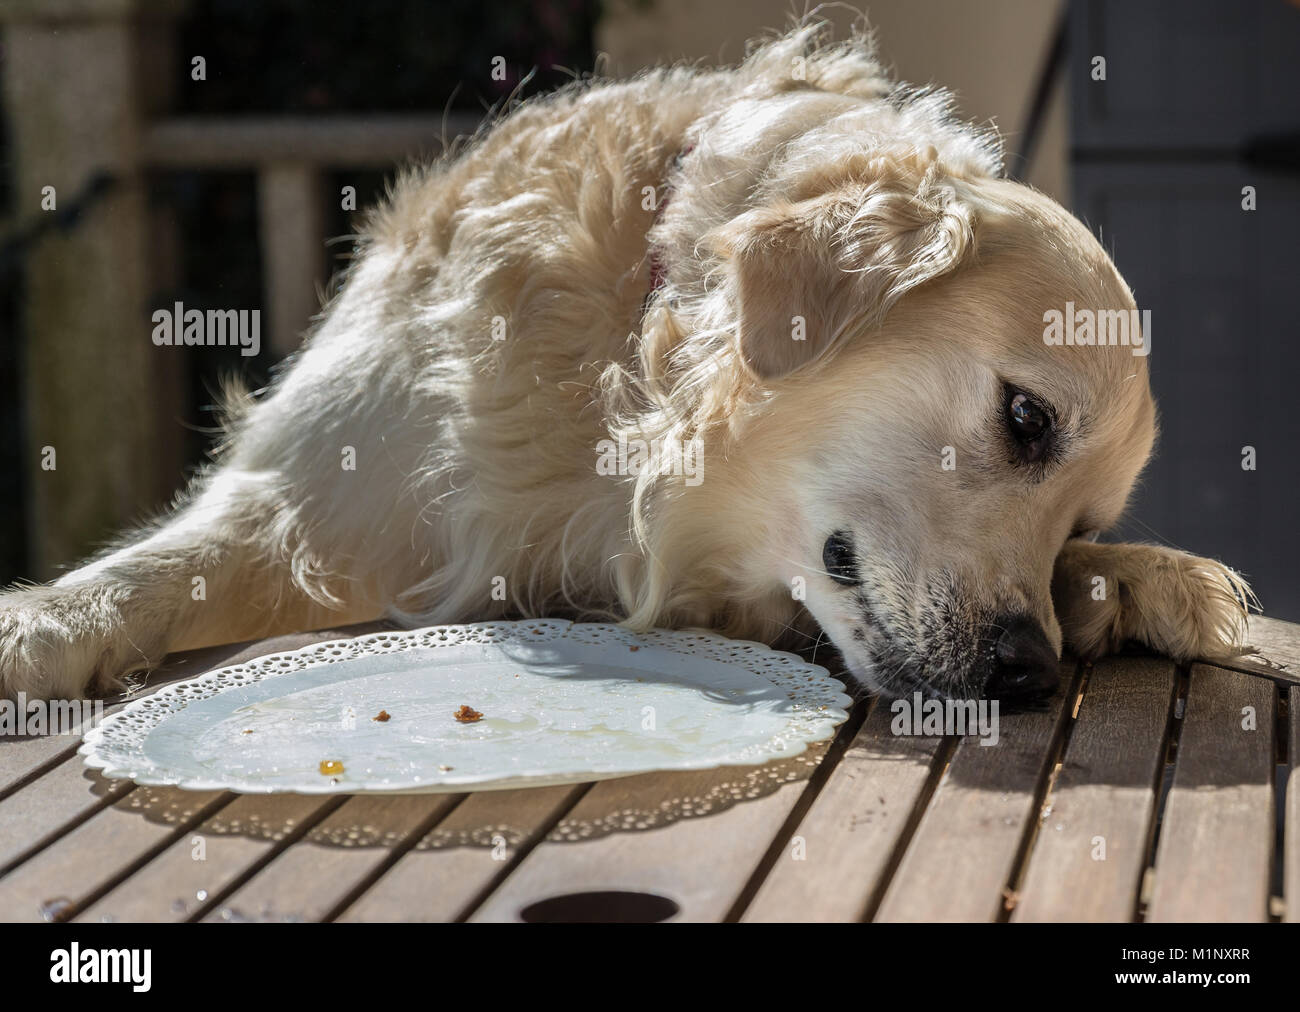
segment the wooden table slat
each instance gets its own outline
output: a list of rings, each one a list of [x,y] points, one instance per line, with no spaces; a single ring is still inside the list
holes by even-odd
[[[874,919],[878,921],[990,921],[1002,916],[1005,900],[1004,890],[1012,879],[1026,834],[1039,814],[1040,797],[1065,724],[1076,699],[1079,682],[1074,661],[1062,661],[1062,686],[1044,711],[1001,715],[999,744],[984,747],[976,737],[963,737],[912,839]]]
[[[352,795],[292,847],[284,851],[202,919],[206,921],[322,921],[376,877],[408,845],[413,845],[429,827],[457,804],[464,795],[373,795]]]
[[[1094,666],[1032,849],[1011,919],[1019,921],[1126,921],[1134,919],[1154,825],[1158,777],[1164,763],[1168,726],[1177,680],[1176,668],[1169,660],[1147,659],[1103,660]]]
[[[99,809],[111,804],[136,786],[129,780],[109,780],[86,768],[78,756],[72,755],[49,771],[0,801],[0,871],[8,871],[28,852],[43,843],[48,844]]]
[[[80,921],[151,922],[183,921],[217,904],[231,885],[284,849],[314,821],[342,802],[339,798],[296,795],[241,795],[178,839],[154,859],[75,918]]]
[[[75,754],[81,740],[78,734],[6,738],[0,735],[0,798],[4,798],[55,767]],[[110,711],[105,707],[105,715]]]
[[[1300,625],[1253,614],[1249,619],[1249,624],[1246,642],[1258,651],[1227,661],[1216,662],[1223,668],[1249,674],[1255,674],[1294,684],[1300,684]]]
[[[901,841],[924,805],[939,762],[948,756],[944,738],[894,735],[891,731],[892,714],[889,701],[877,701],[861,728],[740,919],[749,922],[811,921],[824,922],[856,921],[865,917],[883,886]]]
[[[1178,746],[1173,784],[1167,800],[1154,867],[1154,887],[1145,919],[1154,922],[1260,921],[1268,918],[1271,867],[1274,833],[1274,739],[1276,687],[1271,681],[1198,663],[1191,668],[1189,692]],[[1243,729],[1243,707],[1254,707],[1255,730]]]
[[[809,776],[827,750],[826,742],[797,757],[757,767],[727,768],[695,772],[647,774],[597,783],[541,844],[536,847],[470,917],[474,921],[517,921],[530,904],[559,896],[606,891],[648,894],[673,901],[678,909],[671,919],[681,921],[719,921],[728,916],[807,786]]]
[[[225,792],[207,791],[196,792],[140,786],[55,841],[0,880],[0,921],[38,921],[75,913],[189,829],[233,797]]]
[[[567,785],[520,790],[481,792],[468,797],[406,853],[336,919],[347,922],[369,921],[446,922],[455,920],[470,912],[476,899],[486,892],[508,871],[521,849],[530,848],[587,790],[587,785]]]

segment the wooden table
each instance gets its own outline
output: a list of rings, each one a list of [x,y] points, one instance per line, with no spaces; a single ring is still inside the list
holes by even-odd
[[[853,921],[997,920],[1300,921],[1300,777],[1286,775],[1300,763],[1300,626],[1256,618],[1250,638],[1262,651],[1227,668],[1197,664],[1184,671],[1159,658],[1119,657],[1088,666],[1065,662],[1064,686],[1045,711],[1002,716],[1000,744],[983,748],[977,739],[896,737],[887,704],[861,702],[835,740],[793,759],[752,768],[638,776],[582,785],[460,795],[396,796],[260,796],[150,788],[102,778],[80,762],[77,737],[0,738],[0,919],[107,921],[485,921],[516,920]],[[216,666],[340,636],[336,630],[180,655],[152,677],[145,691]]]

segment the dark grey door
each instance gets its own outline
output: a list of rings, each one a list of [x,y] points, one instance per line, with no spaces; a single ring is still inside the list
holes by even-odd
[[[1152,310],[1152,376],[1161,416],[1161,438],[1121,537],[1166,543],[1223,560],[1250,577],[1268,615],[1300,622],[1300,147],[1300,6],[1281,0],[1183,0],[1147,3],[1075,0],[1071,9],[1068,78],[1071,92],[1074,208],[1100,235],[1134,290],[1139,307]],[[1105,81],[1093,80],[1094,58],[1105,58]],[[1254,187],[1255,211],[1243,209],[1244,187]],[[1254,447],[1255,470],[1242,468],[1246,447]]]

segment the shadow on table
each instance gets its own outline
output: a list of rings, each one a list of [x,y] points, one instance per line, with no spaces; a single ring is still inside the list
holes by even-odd
[[[234,835],[276,841],[299,835],[308,843],[349,848],[394,846],[409,838],[412,825],[432,821],[413,848],[420,851],[465,847],[515,847],[545,831],[547,839],[561,841],[589,840],[614,833],[653,830],[683,819],[706,817],[772,794],[787,784],[808,781],[823,757],[829,744],[824,742],[793,758],[754,767],[734,767],[686,773],[647,774],[596,783],[614,786],[606,808],[588,798],[576,816],[567,807],[583,795],[574,785],[488,792],[477,795],[339,795],[333,796],[217,794],[138,785],[114,803],[159,824],[180,825],[192,821],[216,804],[190,831],[207,835]],[[108,796],[113,784],[89,769],[84,773],[92,794]],[[546,813],[547,802],[553,800],[555,812]]]

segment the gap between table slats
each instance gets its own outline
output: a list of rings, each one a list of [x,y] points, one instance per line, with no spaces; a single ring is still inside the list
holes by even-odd
[[[464,919],[571,809],[590,788],[589,783],[508,791],[487,791],[470,795],[427,833],[342,906],[333,919],[343,922],[403,921],[408,922],[450,922]]]
[[[878,921],[990,921],[1002,918],[1008,885],[1015,880],[1028,836],[1032,831],[1079,690],[1081,671],[1073,660],[1062,662],[1062,687],[1043,711],[1001,715],[999,744],[984,747],[978,738],[967,736],[959,743],[874,917]]]
[[[800,798],[827,746],[823,743],[792,759],[755,766],[675,773],[658,773],[598,782],[469,917],[470,921],[517,921],[532,903],[569,896],[568,917],[582,917],[583,896],[601,892],[635,893],[671,901],[678,908],[672,919],[684,921],[721,921],[734,906]]]
[[[132,782],[124,780],[108,780],[83,765],[79,757],[73,755],[0,801],[0,878],[79,825],[135,788]]]
[[[352,795],[292,845],[282,851],[201,918],[206,921],[321,921],[353,895],[357,887],[381,872],[459,802],[461,795]]]
[[[295,795],[241,795],[189,831],[74,918],[79,921],[148,922],[179,922],[202,916],[344,802],[345,798]]]
[[[1274,741],[1276,688],[1271,680],[1196,663],[1190,670],[1188,696],[1179,739],[1173,781],[1165,806],[1153,873],[1154,885],[1145,916],[1148,922],[1264,921],[1268,919],[1274,824]]]
[[[1109,658],[1093,665],[1056,777],[1044,801],[1042,819],[1017,891],[1018,899],[1010,918],[1015,921],[1128,921],[1134,918],[1156,816],[1157,788],[1163,766],[1178,676],[1173,662],[1145,658]]]
[[[889,728],[893,719],[889,701],[876,700],[859,730],[792,833],[741,916],[745,922],[815,921],[820,922],[857,921],[869,915],[922,812],[955,743],[951,738],[894,735]]]
[[[345,911],[345,920],[453,920],[456,915],[456,897],[487,891],[503,867],[484,833],[510,832],[505,868],[547,818],[557,819],[586,787],[581,785],[528,791],[487,792],[477,795],[373,795],[328,797],[243,795],[182,837],[80,915],[77,920],[148,921],[326,921]],[[435,845],[446,849],[429,850],[430,861],[417,858]],[[391,902],[376,907],[372,893]],[[540,814],[543,821],[534,825],[529,813]]]
[[[0,881],[0,920],[38,921],[69,918],[126,879],[183,834],[235,798],[231,794],[215,791],[193,792],[137,786],[37,852]]]

